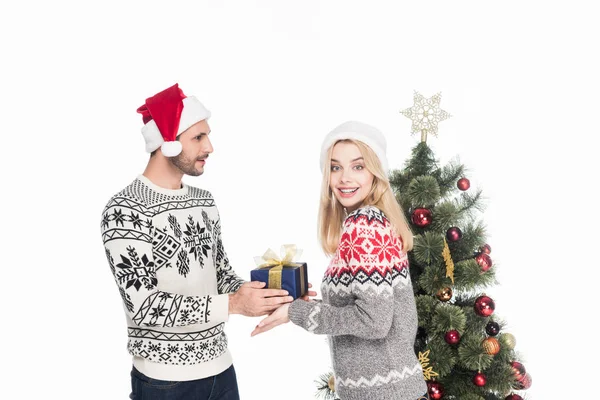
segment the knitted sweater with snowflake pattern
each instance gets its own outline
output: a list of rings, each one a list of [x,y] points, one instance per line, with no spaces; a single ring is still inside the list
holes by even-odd
[[[409,273],[407,254],[403,251],[401,239],[393,230],[387,217],[377,207],[365,206],[349,214],[344,223],[343,230],[336,253],[326,271],[321,287],[323,301],[306,301],[299,299],[293,302],[289,309],[289,316],[292,322],[313,333],[328,335],[335,380],[335,389],[342,400],[414,400],[420,398],[427,390],[421,367],[413,348],[418,324],[415,300]]]
[[[128,186],[110,199],[103,212],[101,225],[102,237],[108,262],[123,302],[128,328],[128,351],[133,357],[133,364],[138,370],[151,378],[174,381],[193,380],[215,375],[227,369],[232,363],[223,324],[228,320],[229,293],[236,292],[243,282],[232,270],[223,246],[219,214],[210,192],[183,184],[182,189],[172,190],[159,187],[141,174]]]

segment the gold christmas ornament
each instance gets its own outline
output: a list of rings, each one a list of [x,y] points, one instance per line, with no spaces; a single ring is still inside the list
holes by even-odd
[[[449,287],[444,287],[437,291],[436,296],[440,301],[445,302],[449,301],[452,297],[453,296],[453,292],[451,288]]]
[[[483,348],[486,353],[490,355],[496,355],[500,350],[500,345],[497,339],[493,337],[489,337],[485,339],[484,339],[482,343]]]
[[[446,264],[446,277],[450,278],[452,283],[454,283],[454,265],[453,261],[451,257],[450,250],[445,238],[444,239],[444,248],[442,253],[444,260]]]
[[[439,105],[441,100],[441,93],[436,94],[430,98],[427,99],[415,90],[413,99],[415,104],[410,108],[400,111],[401,114],[412,120],[411,134],[420,133],[421,135],[421,142],[426,142],[429,133],[437,137],[438,127],[438,123],[452,116],[445,111],[441,109]]]
[[[516,338],[510,333],[505,333],[501,335],[501,337],[502,341],[507,348],[512,350],[515,348],[516,344]]]
[[[332,374],[329,379],[328,382],[328,386],[331,392],[334,392],[335,390],[335,378],[333,374]]]

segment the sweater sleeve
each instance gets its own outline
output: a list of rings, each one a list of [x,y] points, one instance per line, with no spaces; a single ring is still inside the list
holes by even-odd
[[[216,250],[215,265],[217,273],[217,287],[220,294],[235,293],[245,281],[237,275],[231,266],[224,247],[221,232],[221,226],[220,215],[216,222],[214,231],[216,243]]]
[[[187,296],[159,290],[153,253],[153,228],[151,220],[142,218],[144,214],[151,215],[139,205],[134,209],[118,206],[122,201],[110,201],[105,209],[102,218],[101,231],[107,259],[128,316],[138,326],[155,326],[170,327],[209,323],[214,325],[228,320],[228,303],[229,299],[227,294],[199,296]]]
[[[340,291],[351,291],[343,294],[351,299],[349,306],[336,307],[322,302],[309,302],[297,299],[289,307],[289,316],[291,321],[307,330],[316,334],[339,335],[352,335],[367,339],[377,339],[386,337],[392,325],[394,301],[392,286],[392,270],[394,261],[399,259],[393,256],[398,253],[398,244],[394,241],[389,222],[384,219],[383,221],[373,220],[369,222],[347,219],[338,248],[340,262],[348,267],[339,272],[350,276],[348,287],[341,283],[344,279],[340,278],[340,283],[336,289]]]

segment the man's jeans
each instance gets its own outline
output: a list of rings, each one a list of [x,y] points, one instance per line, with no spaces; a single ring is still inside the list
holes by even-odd
[[[141,373],[134,367],[131,373],[131,378],[132,392],[129,399],[137,400],[239,400],[239,395],[235,371],[233,365],[225,371],[215,376],[191,381],[164,381],[150,378]]]

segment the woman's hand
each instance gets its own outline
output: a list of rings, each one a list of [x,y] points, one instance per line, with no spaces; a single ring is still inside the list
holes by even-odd
[[[276,310],[272,314],[265,318],[259,323],[251,334],[253,336],[270,330],[274,328],[279,325],[286,323],[290,321],[288,316],[289,304],[285,304]]]
[[[317,294],[317,292],[313,291],[308,291],[306,295],[299,297],[303,300],[306,301],[310,301],[310,297],[315,297]],[[312,288],[312,284],[310,283],[308,283],[308,287],[309,289]]]

